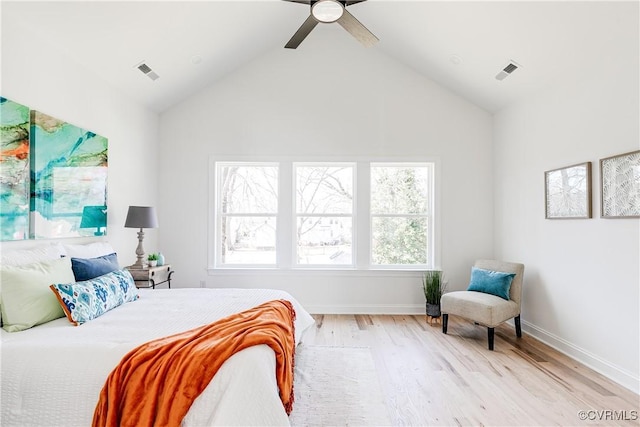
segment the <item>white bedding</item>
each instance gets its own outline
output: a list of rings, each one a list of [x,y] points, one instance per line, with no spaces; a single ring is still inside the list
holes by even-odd
[[[296,311],[296,344],[304,330],[313,324],[313,319],[292,296],[283,291],[232,289],[140,290],[140,300],[123,305],[86,324],[74,328],[65,317],[22,332],[9,333],[1,330],[1,426],[90,426],[98,396],[107,376],[125,354],[136,346],[148,341],[206,324],[273,299],[286,299],[292,302]],[[279,396],[275,376],[275,354],[268,346],[262,345],[249,348],[238,353],[225,362],[203,393],[197,398],[183,422],[184,426],[230,425],[290,425]]]

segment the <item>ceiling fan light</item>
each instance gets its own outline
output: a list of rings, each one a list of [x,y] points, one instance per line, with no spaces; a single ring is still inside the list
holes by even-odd
[[[334,0],[320,0],[313,4],[311,9],[311,13],[315,19],[320,22],[327,23],[331,23],[336,21],[341,18],[344,12],[344,6],[340,3]]]

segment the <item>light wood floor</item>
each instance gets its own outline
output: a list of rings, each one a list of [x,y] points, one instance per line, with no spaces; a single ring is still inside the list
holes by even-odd
[[[316,325],[304,338],[304,344],[351,347],[370,347],[390,418],[394,425],[495,425],[524,426],[639,425],[640,407],[639,396],[525,334],[517,340],[514,329],[507,324],[496,329],[494,352],[487,350],[487,329],[450,315],[447,336],[442,333],[440,324],[429,325],[424,316],[332,315],[315,315]],[[587,411],[588,421],[580,420],[579,411]]]

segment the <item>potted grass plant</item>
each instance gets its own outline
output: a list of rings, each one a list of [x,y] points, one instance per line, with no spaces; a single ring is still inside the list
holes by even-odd
[[[158,259],[158,255],[154,253],[152,253],[148,255],[148,263],[149,267],[154,267],[157,265]]]
[[[429,271],[425,271],[423,275],[423,288],[426,301],[426,313],[428,316],[436,318],[441,316],[440,304],[440,300],[445,288],[442,279],[442,271],[436,270],[431,270]]]

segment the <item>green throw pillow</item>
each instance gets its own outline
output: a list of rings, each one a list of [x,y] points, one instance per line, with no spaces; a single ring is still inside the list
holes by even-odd
[[[48,287],[54,283],[66,283],[75,282],[73,271],[71,267],[71,262],[69,258],[56,259],[18,266],[0,266],[1,293],[3,328],[9,332],[15,332],[25,330],[37,325],[65,316],[63,311],[56,297]]]
[[[467,290],[480,292],[490,294],[509,300],[509,294],[512,281],[515,276],[515,273],[510,273],[487,270],[474,267],[472,267],[471,280]]]

